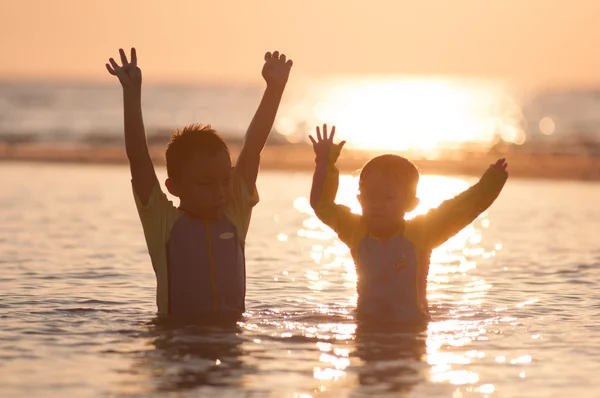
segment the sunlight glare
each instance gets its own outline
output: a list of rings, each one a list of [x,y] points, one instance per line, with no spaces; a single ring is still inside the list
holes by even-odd
[[[416,78],[382,77],[331,80],[306,84],[304,91],[285,112],[286,117],[277,123],[276,129],[293,141],[306,140],[306,135],[312,132],[315,126],[325,123],[336,125],[339,139],[348,140],[347,147],[370,150],[380,149],[423,152],[454,148],[466,144],[474,144],[487,149],[500,137],[506,142],[521,144],[525,141],[522,124],[521,108],[509,94],[506,85],[489,81],[472,80],[455,80],[439,78]]]

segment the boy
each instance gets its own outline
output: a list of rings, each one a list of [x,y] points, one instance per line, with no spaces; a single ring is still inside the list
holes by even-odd
[[[263,98],[248,129],[243,147],[233,168],[228,147],[219,135],[208,126],[192,125],[174,133],[166,151],[167,180],[165,184],[169,192],[180,199],[180,207],[175,207],[161,190],[147,146],[141,107],[141,72],[137,64],[136,50],[132,47],[130,62],[121,48],[120,53],[122,65],[118,65],[112,57],[106,67],[110,73],[118,77],[123,89],[125,144],[131,170],[133,193],[157,280],[157,303],[159,315],[230,322],[239,319],[245,310],[245,264],[244,245],[253,206],[259,201],[255,185],[259,168],[260,156],[272,127],[293,62],[277,52],[266,54],[262,74],[267,84]]]
[[[476,185],[454,198],[443,202],[439,207],[411,220],[404,220],[405,214],[413,210],[418,204],[416,193],[419,176],[417,168],[405,158],[389,154],[376,157],[367,162],[360,173],[358,198],[363,211],[362,216],[351,213],[349,208],[334,203],[338,186],[338,172],[335,163],[345,142],[334,144],[335,126],[329,137],[324,124],[323,136],[317,126],[317,139],[310,136],[316,155],[316,165],[311,193],[311,205],[319,219],[334,230],[342,241],[349,246],[357,270],[358,280],[358,319],[369,321],[419,323],[428,319],[426,291],[427,278],[431,251],[467,226],[492,204],[502,189],[508,176],[506,161],[501,159],[491,166]]]

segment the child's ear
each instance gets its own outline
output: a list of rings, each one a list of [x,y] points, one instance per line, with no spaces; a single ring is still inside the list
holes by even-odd
[[[420,202],[419,198],[415,197],[413,197],[409,202],[406,211],[407,213],[412,211],[417,207]]]
[[[179,194],[179,190],[177,185],[172,179],[168,178],[165,181],[165,185],[167,188],[167,189],[173,196],[177,197],[181,196]]]

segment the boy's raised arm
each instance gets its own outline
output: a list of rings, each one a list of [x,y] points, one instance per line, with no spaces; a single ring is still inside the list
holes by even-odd
[[[287,60],[285,55],[275,51],[273,54],[269,53],[265,53],[265,63],[263,67],[262,74],[267,84],[265,91],[259,106],[248,128],[243,146],[236,163],[236,167],[237,173],[241,176],[250,191],[254,189],[258,173],[260,161],[260,155],[266,143],[272,128],[289,75],[291,68],[293,64],[291,60]]]
[[[323,125],[323,134],[318,126],[316,129],[317,135],[316,141],[313,136],[309,136],[315,152],[315,170],[311,190],[310,201],[311,205],[318,215],[323,212],[327,212],[327,208],[335,205],[334,201],[336,197],[339,183],[339,172],[335,164],[346,141],[343,141],[339,144],[334,144],[333,139],[335,135],[335,126],[333,127],[330,135],[328,137],[327,125]]]
[[[149,152],[146,139],[141,106],[141,88],[142,78],[141,71],[137,64],[136,49],[132,47],[130,61],[128,61],[124,51],[120,48],[121,67],[112,57],[106,65],[107,69],[111,75],[117,76],[123,88],[124,122],[126,152],[130,165],[133,187],[143,205],[148,203],[153,188],[158,182]]]
[[[428,212],[422,219],[424,222],[427,241],[432,248],[440,245],[448,239],[458,233],[472,222],[494,202],[500,193],[509,175],[506,170],[508,165],[504,159],[499,159],[495,164],[490,167],[477,183],[462,193],[453,198],[443,202],[439,207]]]
[[[354,233],[360,220],[360,216],[353,214],[349,208],[335,203],[339,181],[339,172],[335,164],[346,141],[343,141],[338,144],[334,144],[333,140],[335,133],[335,127],[333,127],[330,135],[328,136],[326,125],[323,125],[323,134],[317,126],[317,139],[311,136],[309,137],[313,145],[316,157],[316,163],[310,197],[311,206],[320,220],[331,228],[337,233],[341,240],[348,244],[352,244]]]

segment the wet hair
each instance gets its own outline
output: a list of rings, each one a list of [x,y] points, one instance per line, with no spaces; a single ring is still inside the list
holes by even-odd
[[[418,169],[412,162],[405,158],[397,155],[389,154],[384,154],[370,159],[363,167],[360,173],[359,180],[359,187],[361,187],[369,174],[376,172],[386,173],[392,177],[397,177],[394,180],[400,183],[404,189],[409,190],[416,194],[417,185],[419,181],[420,174]]]
[[[214,156],[221,151],[225,151],[229,157],[230,155],[229,149],[220,135],[210,125],[192,124],[174,132],[168,144],[165,156],[167,172],[168,177],[177,179],[180,176],[185,165],[194,154],[201,153],[210,156]]]

